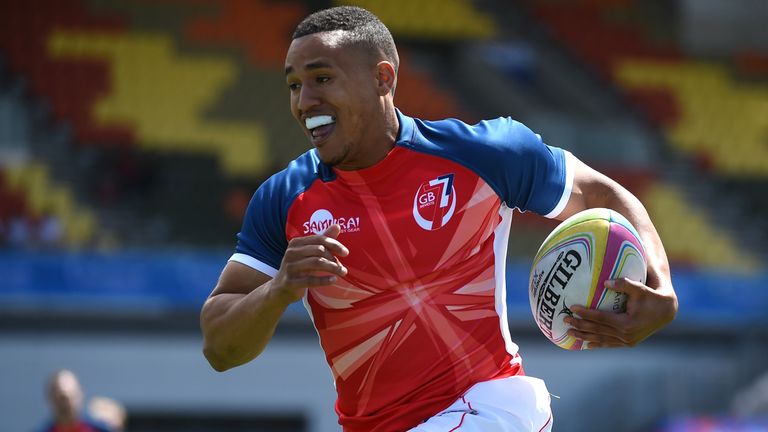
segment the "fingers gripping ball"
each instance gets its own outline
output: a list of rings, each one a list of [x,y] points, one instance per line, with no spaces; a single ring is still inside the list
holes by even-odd
[[[647,267],[642,243],[636,230],[620,213],[609,209],[595,208],[580,212],[570,217],[557,226],[546,238],[535,256],[529,281],[529,299],[534,318],[540,330],[552,342],[564,349],[578,350],[587,348],[585,341],[568,335],[569,325],[564,322],[564,318],[574,315],[570,308],[575,305],[618,313],[626,311],[627,294],[617,292],[604,287],[605,281],[624,277],[645,283]]]

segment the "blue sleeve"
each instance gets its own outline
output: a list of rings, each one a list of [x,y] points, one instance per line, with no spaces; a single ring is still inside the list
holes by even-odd
[[[313,151],[309,151],[290,163],[287,168],[271,177],[259,187],[253,196],[246,211],[241,230],[238,234],[235,254],[229,259],[241,263],[274,277],[279,268],[288,243],[285,234],[288,211],[294,200],[318,178],[317,167],[319,160]]]
[[[562,210],[570,194],[573,174],[568,161],[571,156],[562,149],[546,145],[541,138],[520,122],[506,117],[481,122],[475,125],[469,125],[454,119],[435,122],[414,121],[417,130],[413,143],[414,149],[424,151],[453,160],[471,169],[483,178],[495,191],[508,207],[533,212],[550,217],[555,216]]]
[[[241,230],[237,236],[236,254],[242,254],[252,258],[276,271],[280,268],[283,255],[287,247],[287,242],[285,235],[286,210],[282,207],[280,197],[275,188],[276,181],[272,178],[260,186],[254,194],[246,211]],[[268,269],[261,268],[245,257],[236,260],[272,276]]]
[[[506,137],[502,136],[498,144],[502,149],[504,163],[502,168],[503,172],[499,177],[498,187],[502,197],[509,207],[516,207],[522,210],[529,210],[542,215],[558,214],[570,194],[572,181],[569,177],[574,174],[568,172],[567,161],[568,156],[564,150],[544,144],[541,137],[519,122],[507,118],[499,120]]]

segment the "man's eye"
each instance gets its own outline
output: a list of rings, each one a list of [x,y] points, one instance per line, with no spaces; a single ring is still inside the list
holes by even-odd
[[[298,83],[290,83],[289,82],[288,87],[290,91],[295,91],[299,89],[300,89],[301,85]]]
[[[320,83],[324,83],[329,81],[330,79],[330,77],[324,76],[318,76],[316,79],[317,82]]]

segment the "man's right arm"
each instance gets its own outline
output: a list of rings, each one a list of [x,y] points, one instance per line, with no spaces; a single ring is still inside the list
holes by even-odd
[[[300,299],[309,287],[322,286],[334,283],[337,277],[346,275],[347,270],[335,257],[346,256],[349,252],[336,238],[340,231],[339,225],[333,225],[323,234],[297,238],[290,241],[281,263],[280,269],[274,278],[240,263],[232,261],[227,263],[215,288],[203,306],[200,317],[200,322],[204,340],[204,355],[215,370],[222,371],[247,363],[261,353],[273,335],[279,319],[290,304]]]

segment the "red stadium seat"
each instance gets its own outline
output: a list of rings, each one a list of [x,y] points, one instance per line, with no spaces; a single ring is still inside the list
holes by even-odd
[[[301,3],[279,2],[269,2],[262,0],[207,0],[207,2],[218,7],[221,12],[216,16],[195,19],[188,23],[186,29],[187,36],[191,41],[213,43],[219,45],[232,45],[244,47],[248,60],[255,65],[282,69],[291,34],[294,28],[307,12]]]

